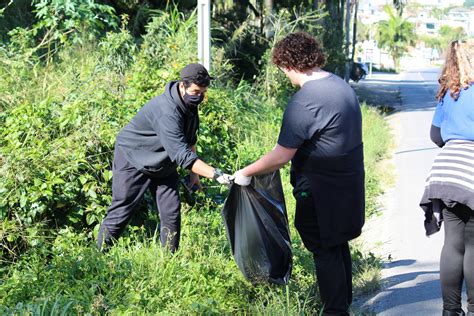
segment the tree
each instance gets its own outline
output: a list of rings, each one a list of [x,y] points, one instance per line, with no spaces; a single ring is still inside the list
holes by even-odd
[[[404,15],[403,14],[403,10],[406,4],[406,1],[404,0],[393,0],[393,4],[397,11],[400,16]]]
[[[420,40],[428,47],[434,48],[440,51],[444,50],[448,47],[451,42],[455,40],[459,40],[465,38],[467,35],[465,31],[462,27],[451,27],[447,25],[443,25],[440,29],[438,36],[433,36],[425,35],[420,37]]]
[[[323,20],[322,24],[325,30],[322,35],[322,42],[328,56],[327,62],[325,69],[334,73],[342,77],[344,74],[344,65],[347,57],[344,53],[344,22],[345,0],[326,0],[322,11],[327,13]]]
[[[399,66],[400,59],[408,50],[408,46],[413,44],[416,37],[414,30],[413,24],[409,22],[397,13],[395,11],[392,6],[385,6],[384,11],[388,14],[389,18],[388,21],[380,21],[377,28],[377,37],[378,47],[387,49],[387,50],[392,57],[396,71],[399,70]]]
[[[451,8],[452,7],[444,8],[435,8],[437,7],[433,8],[432,7],[430,15],[434,18],[438,20],[442,20],[448,13]]]
[[[359,19],[357,23],[356,41],[358,42],[362,42],[369,39],[373,38],[373,30],[370,25],[365,24]]]
[[[467,7],[474,7],[474,0],[467,0],[464,2],[464,6]]]
[[[448,43],[452,41],[461,39],[466,36],[466,34],[465,30],[461,27],[451,27],[447,25],[443,25],[440,29],[440,34],[443,39]]]

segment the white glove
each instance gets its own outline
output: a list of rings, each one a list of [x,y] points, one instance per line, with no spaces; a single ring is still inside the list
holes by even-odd
[[[214,169],[214,175],[213,179],[219,183],[219,184],[226,185],[231,185],[234,178],[234,177],[228,174],[223,173],[220,169]]]
[[[226,174],[225,173],[220,176],[216,178],[216,180],[219,184],[226,185],[230,185],[234,179],[234,177],[232,175]]]
[[[242,174],[242,170],[238,170],[234,175],[234,183],[235,183],[241,186],[247,186],[250,184],[252,177],[245,176]]]

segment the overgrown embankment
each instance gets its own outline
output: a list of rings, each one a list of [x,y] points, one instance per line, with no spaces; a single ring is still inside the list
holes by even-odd
[[[232,259],[220,212],[226,189],[210,187],[199,196],[195,207],[184,206],[180,250],[172,256],[158,246],[156,228],[158,219],[149,201],[141,205],[134,220],[116,246],[104,255],[95,249],[96,230],[111,200],[111,162],[115,137],[118,131],[148,99],[161,92],[166,82],[176,79],[179,70],[194,59],[195,18],[161,12],[147,25],[147,32],[139,46],[126,30],[110,33],[100,41],[85,41],[64,46],[48,61],[41,60],[28,46],[27,34],[16,34],[10,43],[0,49],[0,158],[2,178],[0,184],[0,241],[1,245],[0,280],[0,314],[18,314],[28,311],[34,314],[89,313],[175,314],[240,312],[278,314],[316,313],[319,307],[315,291],[312,257],[305,249],[292,224],[294,259],[293,276],[288,287],[261,285],[253,286],[243,278]],[[217,80],[200,110],[201,123],[197,151],[205,161],[230,172],[252,161],[273,147],[277,136],[283,107],[290,87],[275,69],[267,68],[255,84],[244,82],[235,85],[226,81],[225,60],[213,67]],[[374,197],[380,193],[376,164],[385,155],[388,135],[383,119],[376,111],[363,106],[365,155],[367,172],[368,213],[374,212]],[[353,248],[355,283],[359,289],[374,281],[368,272],[378,268],[373,258]],[[283,179],[291,224],[294,218],[294,204],[286,168]]]

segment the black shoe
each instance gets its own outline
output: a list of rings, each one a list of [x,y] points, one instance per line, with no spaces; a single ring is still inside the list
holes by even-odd
[[[465,316],[465,314],[463,310],[455,311],[443,310],[442,316]],[[474,316],[473,314],[472,316]]]

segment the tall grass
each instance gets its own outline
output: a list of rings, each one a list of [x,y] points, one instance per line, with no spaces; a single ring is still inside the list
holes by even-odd
[[[69,229],[62,229],[54,240],[47,241],[50,245],[39,244],[29,249],[16,264],[2,266],[0,286],[0,313],[17,314],[28,311],[34,314],[108,313],[117,314],[184,314],[195,313],[218,314],[224,313],[277,314],[316,314],[319,306],[314,283],[312,256],[305,249],[292,224],[291,227],[294,257],[293,275],[288,288],[264,285],[253,286],[243,278],[233,260],[219,212],[221,206],[208,202],[192,209],[186,209],[183,215],[182,241],[178,252],[172,255],[162,249],[154,236],[148,238],[144,227],[131,227],[129,235],[124,237],[107,254],[99,254],[95,248],[94,242],[85,234],[74,232]],[[278,121],[258,121],[258,131],[251,132],[238,142],[243,156],[250,160],[273,147],[278,129]],[[353,249],[356,293],[375,288],[378,279],[378,268],[376,260]],[[375,163],[383,153],[380,149],[374,150],[375,156],[371,154],[373,144],[387,143],[383,133],[369,133],[365,135],[367,163]],[[283,173],[283,180],[291,224],[294,218],[294,200],[291,195],[287,169]],[[367,123],[383,125],[381,117],[374,111],[364,108],[364,119]],[[368,165],[368,177],[378,177],[372,174],[372,166]]]
[[[381,114],[374,108],[370,107],[362,103],[363,125],[364,159],[366,170],[366,214],[369,216],[377,212],[377,199],[382,192],[383,185],[391,176],[390,170],[384,170],[380,167],[379,162],[387,157],[388,152],[393,143],[391,139],[390,131],[386,122],[381,118]]]
[[[220,205],[202,204],[197,208],[186,210],[183,215],[182,243],[178,252],[172,255],[162,249],[155,234],[148,238],[144,227],[136,227],[106,254],[98,253],[92,240],[85,235],[63,228],[48,248],[41,244],[32,248],[15,264],[2,266],[0,286],[0,312],[18,314],[28,311],[34,314],[108,313],[119,314],[184,314],[195,313],[218,314],[224,313],[277,314],[315,314],[319,308],[314,281],[312,257],[305,249],[293,226],[291,228],[295,264],[292,278],[288,288],[264,285],[253,286],[243,278],[232,258],[220,214]],[[372,164],[377,162],[383,155],[383,149],[380,145],[388,142],[386,131],[382,118],[373,110],[363,107],[367,166],[368,177],[374,178]],[[254,119],[259,131],[251,132],[238,142],[244,156],[246,151],[252,153],[245,159],[252,159],[274,146],[279,121]],[[371,290],[378,284],[378,261],[353,249],[355,274],[354,281],[356,293]],[[286,168],[282,175],[291,224],[294,218],[294,200],[291,195],[291,188]],[[379,126],[377,134],[369,131],[374,125]],[[374,182],[368,182],[369,188]]]

